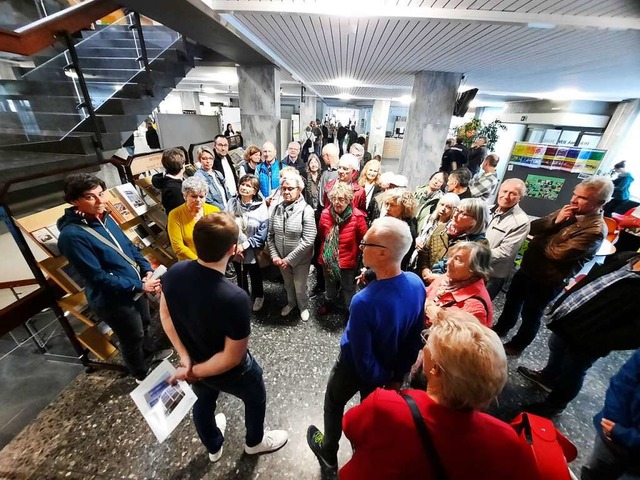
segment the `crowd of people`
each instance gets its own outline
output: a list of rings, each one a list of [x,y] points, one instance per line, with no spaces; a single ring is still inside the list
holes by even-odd
[[[216,136],[213,149],[200,147],[195,175],[185,178],[185,159],[181,149],[164,150],[162,162],[166,172],[153,177],[168,215],[168,234],[179,261],[159,281],[151,276],[151,267],[104,211],[104,182],[85,173],[70,176],[65,187],[66,200],[73,205],[59,222],[61,251],[86,280],[89,303],[119,336],[126,365],[139,381],[155,357],[145,343],[149,304],[136,292],[161,293],[160,316],[165,331],[181,361],[176,378],[191,381],[198,396],[193,421],[212,462],[221,458],[226,419],[214,411],[220,390],[240,398],[245,404],[247,454],[273,452],[288,442],[285,430],[263,430],[266,399],[261,367],[248,350],[251,311],[258,312],[271,301],[263,292],[263,266],[271,263],[282,276],[287,303],[278,307],[283,318],[295,312],[302,321],[310,320],[309,296],[323,295],[314,319],[335,311],[346,323],[337,360],[329,375],[325,396],[323,431],[311,424],[306,442],[324,467],[337,471],[338,444],[344,429],[356,452],[340,472],[341,478],[429,478],[443,468],[449,478],[536,478],[535,461],[509,425],[481,412],[500,393],[507,379],[507,356],[519,356],[537,335],[545,308],[552,304],[548,364],[541,372],[520,366],[517,373],[550,394],[544,402],[522,407],[529,412],[546,416],[558,415],[579,392],[588,368],[611,351],[640,348],[637,302],[623,302],[640,281],[640,255],[623,251],[568,289],[566,284],[594,256],[607,233],[601,209],[610,200],[614,186],[608,178],[593,176],[576,185],[570,202],[545,217],[532,221],[518,204],[527,192],[524,181],[512,178],[498,186],[498,156],[486,150],[486,139],[478,138],[470,154],[459,138],[444,154],[441,168],[413,190],[405,176],[384,170],[382,159],[365,159],[364,147],[354,141],[345,154],[335,142],[322,142],[322,129],[313,121],[306,139],[291,143],[281,161],[272,142],[246,148],[242,164],[233,163],[226,136]],[[605,406],[598,449],[583,474],[602,470],[605,452],[627,467],[638,465],[631,452],[638,446],[640,410],[636,402],[631,413]],[[503,291],[507,299],[499,319],[493,319],[493,300]],[[424,441],[414,408],[432,436],[430,447]],[[362,403],[344,414],[346,403],[358,392]],[[424,390],[400,390],[407,378]],[[519,319],[523,320],[511,339],[502,343]],[[312,265],[316,288],[308,288]],[[524,250],[518,271],[513,260]]]

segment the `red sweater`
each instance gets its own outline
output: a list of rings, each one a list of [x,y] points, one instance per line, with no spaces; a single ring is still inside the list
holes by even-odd
[[[357,268],[357,261],[359,250],[359,245],[367,230],[366,214],[358,209],[354,208],[351,216],[347,222],[340,226],[339,235],[338,259],[340,268],[345,269],[353,269]],[[322,257],[324,249],[324,243],[329,231],[334,224],[334,221],[330,211],[331,206],[323,209],[318,226],[318,235],[322,240],[318,262],[324,264]]]
[[[366,211],[366,192],[363,187],[354,181],[350,185],[353,191],[354,195],[352,202],[353,209],[358,209],[364,212]],[[331,190],[338,180],[337,178],[327,183],[327,184],[323,193],[323,204],[325,207],[330,205],[328,195]]]
[[[491,299],[486,289],[485,282],[481,279],[468,286],[450,293],[443,295],[437,303],[439,305],[446,305],[450,307],[456,307],[475,316],[482,324],[488,327],[492,327],[493,323],[493,307]],[[440,276],[429,285],[427,289],[427,300],[435,301],[436,294],[439,287],[446,279],[446,274]],[[477,297],[483,298],[485,304],[482,303]]]
[[[513,428],[499,419],[477,411],[457,411],[435,403],[424,391],[407,390],[417,403],[428,428],[449,480],[539,480],[534,460],[530,450],[519,441]],[[359,405],[349,410],[343,418],[343,431],[354,447],[353,457],[339,472],[340,480],[431,479],[435,478],[435,472],[431,467],[408,406],[403,398],[395,391],[377,389]]]

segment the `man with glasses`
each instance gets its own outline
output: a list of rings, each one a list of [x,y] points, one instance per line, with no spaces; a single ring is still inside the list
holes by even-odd
[[[321,211],[325,207],[324,198],[324,194],[327,184],[331,182],[337,178],[338,174],[339,153],[338,148],[335,144],[327,144],[322,150],[323,171],[322,176],[319,182],[319,190],[320,194],[319,199],[319,207]]]
[[[359,391],[362,400],[378,387],[399,389],[404,376],[409,370],[422,346],[420,336],[424,323],[423,307],[426,297],[426,291],[420,278],[415,274],[401,271],[400,263],[413,242],[407,223],[392,217],[384,217],[374,221],[360,244],[364,265],[376,271],[376,279],[355,295],[351,303],[349,320],[341,341],[339,356],[330,374],[324,400],[324,434],[314,425],[309,426],[307,433],[307,443],[323,466],[335,471],[337,467],[337,456],[339,441],[342,434],[342,419],[346,403]]]
[[[104,195],[105,185],[104,181],[90,174],[79,173],[66,177],[64,188],[65,200],[72,205],[58,221],[57,225],[60,232],[58,243],[60,251],[75,268],[86,283],[85,292],[89,306],[99,318],[110,326],[119,338],[122,356],[129,371],[139,383],[145,378],[149,368],[155,361],[167,358],[172,354],[171,350],[158,351],[154,356],[148,332],[150,321],[149,304],[146,296],[139,293],[160,293],[160,279],[152,279],[152,267],[108,214]]]
[[[223,176],[225,180],[225,185],[233,198],[237,193],[238,179],[236,171],[232,160],[228,153],[229,149],[229,143],[227,138],[223,135],[217,135],[214,140],[215,154],[213,169],[219,171]]]
[[[280,172],[283,167],[281,162],[276,157],[276,150],[275,145],[271,142],[265,142],[262,149],[262,156],[263,162],[257,165],[256,174],[259,178],[260,182],[260,188],[263,195],[267,201],[267,206],[270,205],[272,193],[277,190],[280,185]]]
[[[363,187],[357,181],[357,177],[359,166],[359,161],[353,154],[345,154],[339,159],[337,170],[337,177],[331,181],[325,184],[322,194],[323,198],[323,205],[329,206],[329,193],[338,182],[346,184],[350,186],[353,192],[353,198],[352,203],[353,207],[365,212],[366,210],[366,193]]]
[[[505,345],[505,351],[512,356],[519,356],[531,343],[537,335],[545,307],[563,291],[567,281],[578,273],[587,262],[593,258],[605,237],[606,227],[602,215],[602,207],[611,197],[613,185],[609,178],[594,176],[584,180],[574,188],[573,195],[569,203],[547,216],[531,222],[529,233],[533,236],[523,257],[520,268],[513,278],[506,296],[506,302],[500,317],[492,329],[500,336],[505,337],[515,326],[520,315],[522,322],[517,332]]]

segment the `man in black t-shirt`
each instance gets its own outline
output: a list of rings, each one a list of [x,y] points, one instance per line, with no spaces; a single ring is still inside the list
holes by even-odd
[[[214,416],[218,394],[223,391],[241,399],[245,403],[246,454],[268,453],[281,448],[288,440],[288,432],[281,430],[264,431],[266,396],[261,367],[248,351],[251,303],[248,294],[225,278],[225,269],[229,260],[235,253],[239,230],[233,216],[227,213],[218,213],[205,216],[196,223],[193,234],[198,260],[182,261],[172,266],[162,279],[163,292],[160,305],[160,317],[164,330],[180,356],[181,364],[174,378],[191,382],[198,399],[193,408],[194,423],[200,439],[207,449],[211,462],[217,462],[222,455],[226,418],[222,413]]]
[[[439,170],[450,174],[453,171],[466,165],[468,160],[469,153],[467,147],[463,144],[464,138],[460,136],[456,136],[456,143],[448,149],[444,151],[442,158],[441,165]]]

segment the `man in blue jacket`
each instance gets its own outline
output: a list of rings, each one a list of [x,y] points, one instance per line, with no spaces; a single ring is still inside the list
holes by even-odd
[[[89,305],[99,318],[110,326],[118,337],[123,358],[131,374],[140,382],[145,376],[152,361],[170,356],[170,349],[153,354],[147,334],[150,321],[149,305],[145,294],[136,299],[138,292],[158,293],[160,289],[160,279],[151,280],[152,268],[107,212],[104,199],[105,183],[100,179],[85,172],[67,176],[64,188],[65,200],[72,205],[56,223],[60,232],[58,243],[60,251],[76,269],[86,283],[85,292]]]
[[[581,476],[582,480],[603,480],[623,478],[640,478],[640,350],[637,350],[621,368],[617,374],[611,378],[610,385],[607,391],[603,410],[594,416],[594,423],[596,434],[594,448],[588,462],[582,469]]]
[[[426,293],[422,280],[416,274],[401,271],[400,263],[410,247],[412,239],[407,223],[392,217],[384,217],[374,221],[360,245],[363,255],[363,264],[376,272],[376,279],[354,296],[351,302],[349,320],[341,340],[339,356],[330,374],[324,400],[324,435],[316,426],[310,425],[307,432],[308,445],[325,468],[336,470],[338,446],[342,431],[342,419],[346,403],[359,391],[362,400],[378,387],[398,389],[422,347],[420,333],[424,326],[424,305]]]

